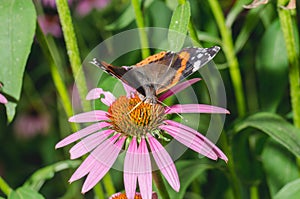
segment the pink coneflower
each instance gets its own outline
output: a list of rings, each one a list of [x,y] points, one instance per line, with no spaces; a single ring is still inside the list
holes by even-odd
[[[77,7],[76,5],[76,10],[79,15],[84,16],[91,12],[94,9],[100,9],[104,7],[108,4],[109,0],[81,0],[80,2],[79,0]]]
[[[171,114],[190,113],[230,113],[225,109],[209,105],[201,104],[179,104],[168,107],[166,107],[159,103],[153,104],[141,101],[137,94],[133,94],[129,91],[128,86],[124,86],[128,96],[122,96],[116,99],[110,92],[104,91],[100,88],[96,88],[90,91],[87,96],[87,100],[100,99],[103,103],[109,107],[108,111],[96,110],[75,115],[68,120],[71,122],[83,123],[90,122],[97,122],[65,138],[56,145],[56,149],[62,147],[79,140],[77,144],[70,149],[71,159],[76,159],[88,153],[90,153],[68,181],[72,182],[88,175],[82,187],[82,192],[85,193],[95,186],[110,169],[114,163],[122,149],[127,150],[124,162],[124,182],[127,198],[134,198],[136,191],[137,180],[142,199],[150,199],[152,196],[152,166],[150,156],[152,156],[157,166],[167,181],[174,190],[178,192],[180,188],[180,184],[176,168],[172,159],[166,150],[159,141],[162,137],[169,135],[178,141],[195,151],[214,160],[220,158],[226,161],[228,160],[220,149],[204,136],[195,130],[180,123],[167,119],[166,116]],[[193,79],[179,84],[175,86],[170,90],[161,95],[157,100],[162,101],[168,97],[186,88],[201,79]]]

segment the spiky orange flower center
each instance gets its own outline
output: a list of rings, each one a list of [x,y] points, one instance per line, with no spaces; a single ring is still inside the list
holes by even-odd
[[[112,199],[128,199],[125,193],[122,193],[116,196],[112,197]],[[137,193],[134,197],[134,199],[142,199],[141,195],[137,195]]]
[[[143,102],[137,95],[131,98],[127,98],[126,96],[122,96],[115,100],[108,110],[110,121],[113,127],[113,129],[120,133],[127,135],[140,137],[152,132],[157,129],[157,127],[161,124],[163,120],[165,115],[163,106],[159,104],[155,104]]]

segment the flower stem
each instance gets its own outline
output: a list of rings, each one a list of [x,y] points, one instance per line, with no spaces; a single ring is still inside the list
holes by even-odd
[[[158,171],[153,171],[152,173],[153,179],[158,190],[162,198],[163,199],[170,199],[170,197],[167,191],[166,187],[164,183],[160,172]]]
[[[231,31],[226,25],[223,13],[218,0],[208,0],[209,3],[216,21],[219,28],[223,43],[223,50],[229,66],[229,71],[235,93],[235,97],[236,99],[238,112],[239,116],[244,116],[246,113],[246,105],[243,91],[242,80],[238,62],[237,58],[235,55],[234,47],[232,39]]]
[[[290,90],[291,102],[293,113],[293,117],[294,125],[299,128],[300,128],[300,73],[299,58],[297,54],[296,43],[295,39],[294,30],[298,28],[297,27],[293,28],[293,24],[291,14],[291,10],[287,10],[279,8],[278,9],[280,22],[282,31],[284,36],[285,44],[287,51],[289,66],[289,76]],[[284,0],[278,0],[278,6],[283,6],[286,1]]]
[[[102,187],[100,183],[97,183],[93,189],[95,194],[97,197],[99,199],[105,198],[105,197]]]
[[[10,194],[12,190],[9,185],[5,182],[3,178],[0,176],[0,189],[6,196],[10,196],[8,195]]]
[[[137,25],[139,29],[139,31],[141,46],[142,58],[144,59],[150,55],[150,53],[148,41],[146,32],[144,28],[145,27],[144,23],[144,19],[142,14],[142,10],[140,9],[140,5],[139,0],[132,0],[132,5],[134,9],[136,20]]]
[[[109,173],[108,173],[104,176],[103,181],[103,183],[105,187],[106,191],[108,195],[114,195],[112,194],[116,193],[116,191],[114,187],[113,182]]]
[[[225,132],[222,132],[220,138],[220,142],[223,147],[223,150],[226,155],[227,155],[228,159],[229,180],[230,182],[232,187],[233,193],[235,199],[241,199],[241,190],[239,180],[235,171],[234,161],[233,159],[232,148],[231,148],[226,135]]]
[[[74,78],[77,82],[76,84],[81,101],[83,108],[83,110],[88,111],[91,107],[89,101],[85,100],[85,97],[87,93],[87,89],[85,77],[83,71],[81,67],[81,59],[79,53],[77,42],[73,26],[69,8],[67,0],[56,0],[56,3],[59,16],[62,27],[64,37],[66,44],[68,54]]]

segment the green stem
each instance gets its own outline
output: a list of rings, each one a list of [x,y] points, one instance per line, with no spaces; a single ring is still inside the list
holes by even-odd
[[[104,176],[103,180],[103,184],[108,195],[114,195],[112,194],[116,193],[116,191],[114,187],[113,182],[109,173],[108,173]]]
[[[299,57],[297,53],[294,31],[297,27],[293,28],[293,23],[291,13],[291,12],[292,11],[279,8],[278,9],[279,17],[282,31],[284,36],[285,44],[287,51],[289,66],[289,76],[290,90],[291,102],[293,113],[293,117],[294,125],[299,128],[300,128],[300,74]],[[284,0],[278,0],[278,7],[281,6],[285,5],[286,1]]]
[[[72,107],[71,105],[71,101],[69,97],[67,89],[63,80],[60,74],[59,73],[57,66],[58,66],[58,61],[53,52],[53,45],[50,45],[48,39],[44,35],[41,30],[39,26],[37,28],[37,32],[36,36],[39,42],[44,54],[47,58],[50,65],[50,69],[53,81],[55,86],[62,101],[62,105],[67,116],[70,117],[73,115]],[[73,131],[77,131],[78,127],[75,123],[70,123],[71,127]]]
[[[162,198],[163,199],[170,199],[170,197],[167,191],[166,187],[164,183],[160,172],[158,171],[153,171],[152,173],[153,179],[158,190]]]
[[[222,132],[220,138],[220,143],[223,147],[223,150],[226,155],[227,155],[228,159],[229,180],[229,183],[230,181],[232,187],[233,193],[235,199],[241,199],[241,190],[239,180],[235,171],[234,161],[233,158],[232,149],[229,144],[225,132]]]
[[[97,183],[93,189],[95,193],[95,194],[97,197],[99,199],[105,198],[104,192],[102,188],[101,184],[98,183],[98,185]]]
[[[252,187],[251,185],[250,192],[250,196],[251,194],[250,198],[253,199],[259,199],[259,196],[258,189],[257,185],[253,185]]]
[[[8,196],[10,195],[8,194],[10,194],[12,190],[9,185],[5,182],[3,178],[0,176],[0,188],[5,195]]]
[[[84,111],[90,110],[91,106],[89,102],[90,101],[85,100],[85,97],[87,93],[87,89],[85,77],[83,71],[81,67],[81,61],[80,57],[76,38],[69,9],[67,0],[56,0],[56,3],[59,16],[62,27],[63,33],[70,62],[73,74],[74,79],[76,80],[76,84],[83,108]]]
[[[223,43],[223,50],[229,66],[229,71],[235,93],[235,97],[236,99],[238,112],[239,116],[244,116],[246,113],[246,105],[243,91],[242,80],[238,62],[236,55],[235,57],[235,52],[233,43],[232,38],[231,31],[227,26],[226,28],[225,19],[222,10],[220,6],[219,1],[215,0],[208,0],[209,3],[219,28]]]
[[[134,9],[136,19],[137,27],[139,28],[139,32],[141,45],[142,58],[144,59],[150,55],[150,53],[148,41],[146,32],[144,28],[145,28],[143,14],[142,15],[142,10],[140,9],[140,5],[139,0],[132,0],[132,5]]]

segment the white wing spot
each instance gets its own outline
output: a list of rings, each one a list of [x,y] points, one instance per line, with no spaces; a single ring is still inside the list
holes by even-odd
[[[193,72],[197,71],[200,67],[201,65],[201,61],[199,60],[194,63],[194,67],[192,72]]]

